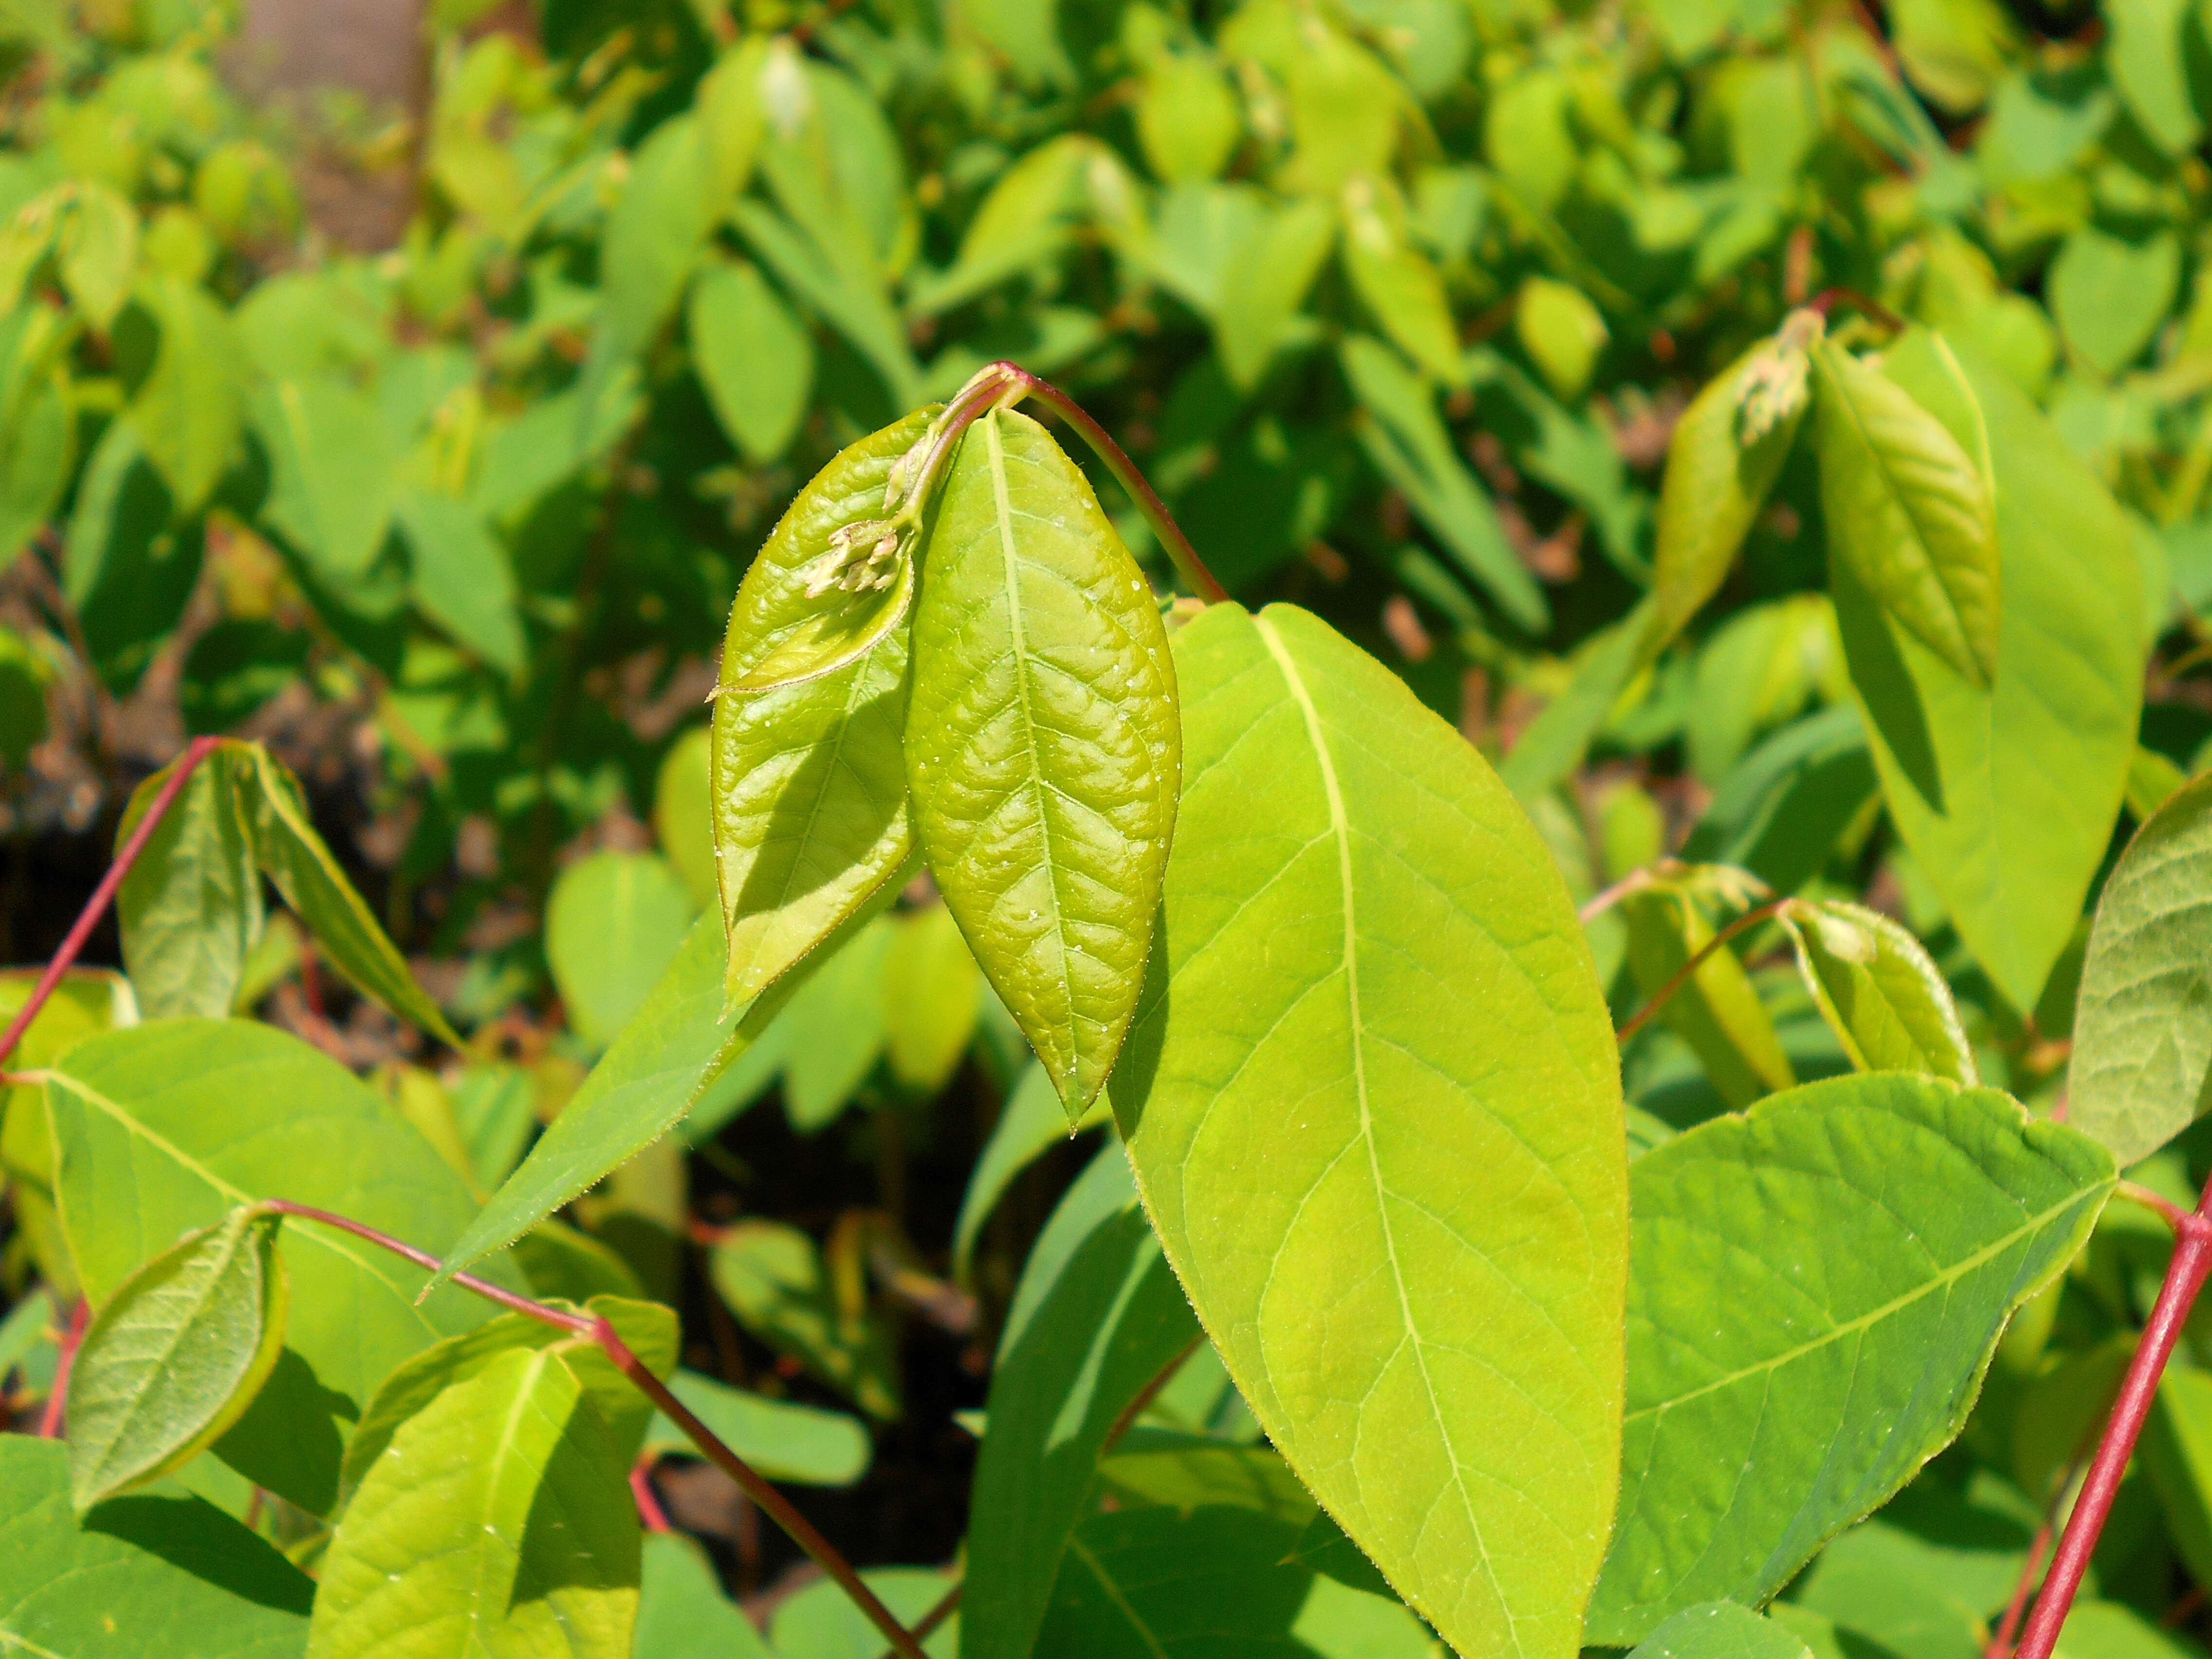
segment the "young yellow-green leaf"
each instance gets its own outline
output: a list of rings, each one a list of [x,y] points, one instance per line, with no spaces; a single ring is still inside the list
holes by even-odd
[[[252,760],[242,748],[225,744],[202,760],[169,807],[119,888],[117,902],[125,961],[143,1013],[153,1018],[196,1014],[221,1018],[231,1012],[251,951],[262,933],[265,916],[261,873],[256,860],[252,805],[258,787]],[[128,839],[174,770],[173,765],[149,777],[133,793],[118,829],[118,848]]]
[[[1668,1619],[1635,1648],[1631,1659],[1813,1659],[1806,1643],[1790,1629],[1735,1602],[1714,1601],[1687,1607]]]
[[[1796,900],[1784,908],[1779,920],[1790,934],[1801,973],[1820,1012],[1838,1036],[1853,1066],[1862,1072],[1920,1072],[1971,1086],[1981,1079],[1947,982],[1917,938],[1888,916],[1841,900]]]
[[[242,1414],[276,1364],[283,1345],[288,1291],[283,1267],[274,1249],[280,1218],[242,1206],[223,1221],[190,1235],[126,1278],[88,1328],[68,1381],[67,1411],[73,1501],[80,1514],[100,1501],[174,1470],[210,1443]]]
[[[1897,623],[1971,684],[1986,688],[1998,672],[2001,574],[1992,480],[1984,471],[1986,442],[1966,447],[1901,384],[1833,345],[1821,342],[1812,349],[1823,514],[1832,560],[1849,565],[1857,582]]]
[[[2146,1158],[2212,1106],[2203,1086],[2212,1065],[2212,914],[2203,902],[2212,889],[2212,776],[2186,784],[2142,825],[2105,884],[2093,922],[2075,1009],[2069,1079],[2069,1122],[2105,1144],[2124,1167]]]
[[[977,1462],[970,1507],[963,1659],[1024,1659],[1036,1646],[1053,1589],[1108,1434],[1140,1391],[1199,1336],[1189,1308],[1138,1204],[1127,1159],[1109,1146],[1068,1192],[1033,1249],[1018,1286],[993,1371],[988,1427]]]
[[[1104,1123],[1109,1111],[1104,1102],[1070,1127],[1048,1073],[1032,1061],[1018,1080],[970,1176],[956,1224],[952,1250],[953,1274],[963,1285],[968,1282],[973,1254],[986,1220],[1014,1179],[1053,1145],[1067,1141],[1077,1133]]]
[[[1072,1120],[1097,1101],[1120,1050],[1138,998],[1175,820],[1182,750],[1170,647],[1151,590],[1080,471],[1036,422],[1009,410],[986,414],[961,439],[921,554],[924,573],[914,624],[913,686],[908,711],[907,772],[922,851],[980,965],[1054,1079]]]
[[[651,1401],[595,1346],[541,1321],[520,1314],[505,1314],[472,1330],[442,1340],[401,1364],[384,1380],[362,1416],[345,1452],[342,1490],[347,1498],[358,1490],[397,1435],[444,1390],[477,1376],[512,1350],[556,1347],[592,1403],[616,1455],[626,1464],[637,1455],[653,1413]],[[675,1370],[678,1329],[673,1311],[659,1304],[616,1297],[594,1297],[578,1311],[606,1318],[648,1370],[664,1380]]]
[[[1257,234],[1230,250],[1224,264],[1223,288],[1234,300],[1216,308],[1212,321],[1221,368],[1237,387],[1249,389],[1259,384],[1277,352],[1299,325],[1298,313],[1335,239],[1336,216],[1325,201],[1295,198],[1269,210]]]
[[[398,1429],[353,1497],[322,1559],[307,1651],[308,1659],[526,1659],[553,1653],[568,1659],[630,1659],[641,1561],[641,1531],[623,1460],[562,1346],[511,1348],[441,1391]]]
[[[1765,1094],[1793,1086],[1797,1080],[1768,1014],[1738,957],[1728,947],[1711,952],[1667,1002],[1662,1016],[1697,1054],[1717,1093],[1732,1108],[1741,1109]],[[1662,882],[1624,897],[1620,906],[1629,927],[1628,958],[1638,988],[1645,998],[1655,997],[1714,935],[1714,928],[1689,892]]]
[[[814,382],[815,356],[812,337],[753,265],[743,262],[715,261],[701,272],[692,286],[688,308],[688,332],[696,370],[722,428],[748,460],[757,466],[776,459],[789,447],[806,412]]]
[[[2107,851],[2138,737],[2142,680],[2142,589],[2129,522],[2057,431],[2003,374],[1963,351],[1956,357],[1917,330],[1886,353],[1883,368],[1966,445],[1985,427],[1995,479],[2003,606],[1995,683],[1985,689],[1960,675],[1886,614],[1855,579],[1851,561],[1831,561],[1832,590],[1853,686],[1863,707],[1890,817],[1972,951],[2014,1008],[2031,1009],[2081,915],[2083,897]]]
[[[129,200],[109,185],[87,180],[70,186],[75,195],[69,211],[61,218],[55,248],[58,270],[65,292],[101,333],[107,332],[127,298],[138,257],[140,239],[137,213]]]
[[[902,749],[908,649],[904,628],[868,635],[880,615],[856,631],[848,624],[880,609],[883,595],[831,589],[809,599],[805,572],[830,553],[830,537],[853,524],[884,519],[884,493],[893,466],[927,430],[931,411],[923,410],[842,451],[800,492],[747,572],[732,612],[713,722],[711,780],[714,837],[728,951],[728,994],[733,1003],[758,996],[892,879],[913,852]],[[915,549],[899,550],[902,585],[910,583]]]
[[[0,1442],[0,1649],[14,1656],[65,1656],[67,1659],[301,1659],[314,1582],[231,1516],[199,1498],[134,1494],[113,1501],[84,1521],[71,1511],[68,1451],[59,1442],[9,1433]]]
[[[730,1228],[714,1246],[708,1266],[714,1289],[741,1322],[770,1346],[805,1365],[872,1416],[889,1421],[901,1413],[899,1376],[889,1328],[870,1307],[866,1285],[836,1283],[813,1240],[796,1229],[770,1221],[746,1221]]]
[[[892,1077],[903,1087],[922,1096],[933,1096],[948,1084],[967,1050],[977,1024],[982,986],[974,960],[948,908],[935,905],[893,920],[884,965],[886,1035],[885,1053]]]
[[[684,1370],[669,1378],[672,1393],[716,1436],[768,1479],[795,1484],[831,1487],[851,1486],[866,1474],[872,1453],[866,1431],[858,1420],[845,1413],[767,1397],[729,1386],[706,1376]],[[648,1455],[701,1455],[696,1447],[667,1416],[655,1413],[647,1433],[644,1448]]]
[[[1464,386],[1468,373],[1456,326],[1440,274],[1427,256],[1408,244],[1375,200],[1376,188],[1371,180],[1358,179],[1346,185],[1343,260],[1354,289],[1386,337],[1425,374],[1447,386]]]
[[[1786,407],[1775,424],[1747,443],[1740,412],[1746,373],[1770,348],[1763,343],[1739,358],[1706,386],[1680,417],[1670,437],[1656,516],[1654,586],[1664,637],[1677,634],[1722,586],[1744,539],[1770,494],[1792,447],[1806,407],[1802,398]]]
[[[1514,319],[1516,336],[1555,395],[1568,403],[1579,398],[1586,387],[1610,334],[1602,315],[1588,296],[1572,284],[1546,277],[1534,276],[1523,282],[1516,297]]]
[[[663,854],[674,867],[699,908],[714,908],[717,895],[716,861],[713,839],[710,729],[704,725],[690,727],[678,737],[665,754],[656,777],[652,817],[654,836]]]
[[[630,1020],[675,957],[696,915],[685,884],[666,860],[652,854],[605,848],[562,869],[548,897],[544,930],[546,958],[571,1026],[585,1042],[603,1049]]]
[[[462,1042],[434,1001],[422,988],[397,949],[313,825],[298,784],[289,770],[258,744],[248,746],[255,776],[253,842],[260,865],[289,906],[314,936],[327,958],[358,990],[428,1034],[458,1049]]]
[[[206,289],[173,275],[153,277],[143,289],[143,302],[155,319],[161,333],[153,363],[127,411],[147,458],[164,477],[180,518],[197,513],[220,480],[242,429],[244,398],[239,352],[228,313]]]
[[[886,917],[877,917],[848,938],[822,949],[807,964],[810,976],[790,996],[788,1006],[779,1020],[785,1112],[793,1127],[806,1134],[826,1127],[853,1102],[874,1070],[889,1036],[884,971],[895,925]]]
[[[1547,847],[1477,753],[1386,670],[1305,612],[1279,605],[1256,617],[1220,604],[1175,636],[1188,750],[1182,825],[1166,885],[1161,946],[1111,1096],[1151,1217],[1184,1287],[1260,1424],[1309,1487],[1405,1598],[1460,1652],[1570,1659],[1609,1528],[1618,1459],[1627,1229],[1626,1146],[1613,1030],[1565,889]]]
[[[58,1204],[87,1297],[99,1306],[142,1264],[190,1230],[219,1222],[241,1203],[282,1197],[353,1217],[432,1252],[445,1251],[477,1212],[465,1182],[393,1108],[326,1055],[276,1028],[241,1021],[176,1019],[100,1034],[78,1042],[49,1066],[45,1093],[54,1133]],[[373,1246],[310,1222],[292,1222],[278,1242],[292,1291],[283,1356],[252,1406],[215,1449],[243,1474],[319,1515],[335,1501],[343,1440],[379,1383],[398,1363],[445,1336],[474,1328],[490,1316],[489,1304],[455,1290],[416,1304],[424,1273]],[[505,1260],[489,1264],[485,1276],[519,1291],[522,1281]]]
[[[1634,1240],[1628,1298],[1628,1391],[1620,1522],[1591,1610],[1586,1640],[1611,1646],[1640,1642],[1674,1613],[1712,1599],[1765,1602],[1832,1536],[1887,1499],[1962,1426],[2011,1312],[2066,1264],[2086,1239],[2115,1178],[2110,1157],[2075,1131],[2033,1121],[2006,1095],[1900,1073],[1869,1073],[1808,1085],[1690,1131],[1638,1158],[1630,1172]]]

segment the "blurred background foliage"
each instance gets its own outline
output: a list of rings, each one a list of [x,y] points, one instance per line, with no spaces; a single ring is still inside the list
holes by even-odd
[[[1778,889],[1871,896],[1928,938],[1960,993],[1986,1078],[2046,1100],[2061,1067],[2079,941],[2036,1009],[2011,1007],[1966,956],[1887,826],[1833,637],[1814,473],[1801,446],[1718,603],[1625,685],[1593,659],[1650,584],[1656,503],[1670,426],[1696,389],[1808,298],[1839,288],[1967,342],[2038,402],[2130,514],[2155,649],[2130,805],[2141,814],[2199,764],[2212,725],[2200,613],[2212,614],[2212,9],[2177,1],[1897,0],[1878,10],[1845,0],[1260,0],[1188,7],[1137,0],[437,0],[395,10],[399,56],[350,92],[287,93],[255,56],[268,9],[173,0],[4,0],[0,21],[0,803],[9,848],[0,941],[15,961],[44,956],[92,884],[129,787],[198,732],[264,740],[303,777],[325,832],[473,1049],[441,1073],[373,1005],[349,1002],[281,917],[264,936],[242,999],[365,1069],[488,1191],[641,1000],[712,892],[703,706],[736,582],[786,500],[835,450],[1006,356],[1066,386],[1124,443],[1239,598],[1296,599],[1371,647],[1515,781],[1582,896],[1668,852],[1745,867]],[[860,1559],[938,1559],[957,1541],[966,1453],[944,1412],[974,1403],[1021,1253],[1079,1156],[940,906],[920,890],[836,959],[685,1128],[586,1203],[562,1284],[592,1269],[703,1307],[692,1366],[874,1417],[900,1474],[846,1516]],[[1790,972],[1720,960],[1712,1032],[1655,1028],[1626,1056],[1643,1138],[1846,1063]],[[1740,899],[1686,884],[1596,923],[1591,942],[1624,1010]],[[1540,710],[1597,696],[1574,742],[1510,757]],[[1162,1408],[1213,1424],[1235,1401],[1200,1365]],[[1165,592],[1171,574],[1142,521],[1103,476],[1100,495]],[[19,1277],[37,1251],[27,1224],[9,1246]]]

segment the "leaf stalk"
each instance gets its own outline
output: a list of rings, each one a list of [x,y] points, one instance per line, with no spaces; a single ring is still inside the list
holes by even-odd
[[[1754,907],[1723,928],[1691,956],[1638,1012],[1624,1023],[1617,1033],[1617,1042],[1624,1045],[1670,1000],[1710,957],[1736,938],[1782,912],[1792,902],[1785,897]],[[1615,898],[1625,895],[1614,892]]]

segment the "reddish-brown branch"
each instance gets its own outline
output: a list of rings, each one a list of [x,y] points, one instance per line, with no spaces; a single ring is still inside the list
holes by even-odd
[[[1617,1034],[1618,1043],[1625,1044],[1671,1000],[1707,960],[1736,938],[1776,915],[1792,901],[1782,899],[1759,905],[1736,919],[1693,953],[1638,1012],[1624,1023]]]
[[[0,1036],[0,1060],[5,1060],[13,1052],[83,947],[119,887],[194,769],[219,744],[220,739],[203,737],[191,743],[103,877],[27,999]]]
[[[2020,1645],[2017,1659],[2050,1659],[2099,1540],[2121,1480],[2153,1404],[2166,1364],[2212,1265],[2212,1182],[2209,1182],[2197,1211],[2179,1218],[2175,1247],[2158,1299],[2133,1357]]]
[[[64,1428],[65,1400],[75,1359],[82,1343],[88,1318],[88,1304],[82,1297],[74,1304],[58,1340],[58,1357],[51,1389],[42,1412],[38,1434],[41,1438],[59,1438]]]
[[[325,1210],[283,1200],[260,1200],[260,1208],[331,1226],[400,1256],[430,1272],[441,1266],[438,1258],[363,1223]],[[450,1282],[506,1308],[578,1335],[592,1336],[597,1322],[588,1316],[565,1312],[465,1273],[455,1273]]]
[[[653,1456],[649,1454],[641,1456],[634,1464],[629,1473],[629,1483],[641,1524],[648,1533],[669,1533],[672,1528],[652,1483]]]

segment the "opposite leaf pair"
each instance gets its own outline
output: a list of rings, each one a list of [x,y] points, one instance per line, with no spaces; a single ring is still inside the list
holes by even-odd
[[[1150,589],[1080,471],[1034,421],[956,400],[951,417],[926,409],[848,448],[803,490],[748,572],[731,617],[714,726],[713,785],[715,837],[733,1003],[759,996],[922,856],[981,965],[1045,1064],[1072,1117],[1097,1100],[1129,1026],[1148,953],[1180,784],[1181,738],[1166,630]]]

